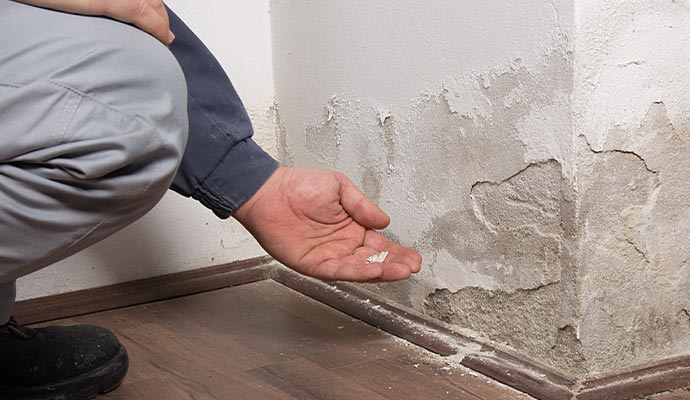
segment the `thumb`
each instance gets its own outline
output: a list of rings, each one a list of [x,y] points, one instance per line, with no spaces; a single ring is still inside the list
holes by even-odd
[[[383,229],[390,223],[390,219],[383,210],[382,210],[374,203],[362,192],[344,175],[338,173],[338,179],[341,185],[340,201],[343,208],[356,222],[368,229]]]

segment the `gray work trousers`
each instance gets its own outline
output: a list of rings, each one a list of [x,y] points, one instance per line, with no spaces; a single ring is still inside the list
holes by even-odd
[[[182,157],[187,137],[187,97],[185,81],[179,65],[166,47],[149,35],[128,25],[103,18],[79,16],[47,10],[10,1],[0,1],[0,325],[9,320],[15,301],[15,279],[73,254],[121,229],[145,214],[159,201],[170,185]]]

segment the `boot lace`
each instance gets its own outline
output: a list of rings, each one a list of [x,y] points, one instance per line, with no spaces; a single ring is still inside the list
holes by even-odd
[[[10,334],[18,338],[22,339],[27,340],[34,336],[33,330],[24,326],[20,325],[13,317],[7,324],[0,326],[0,330],[6,330]]]

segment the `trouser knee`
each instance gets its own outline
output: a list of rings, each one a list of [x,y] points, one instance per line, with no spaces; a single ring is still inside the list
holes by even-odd
[[[0,112],[2,117],[0,156],[0,283],[8,282],[66,257],[106,237],[142,216],[157,203],[170,185],[183,154],[187,136],[186,87],[181,70],[167,48],[148,35],[132,27],[110,20],[62,14],[11,2],[2,4],[3,12],[0,16],[0,32],[10,46],[0,48],[0,75],[6,85],[0,85]],[[48,28],[25,35],[27,24],[39,24]]]

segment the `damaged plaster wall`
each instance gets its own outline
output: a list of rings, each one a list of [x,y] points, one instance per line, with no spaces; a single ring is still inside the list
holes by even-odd
[[[580,338],[589,370],[594,373],[690,353],[690,265],[690,179],[690,0],[647,1],[587,0],[576,2],[574,129],[576,134],[579,210],[579,244],[578,269],[581,275]]]
[[[423,271],[407,282],[374,286],[376,291],[396,301],[508,345],[565,370],[579,373],[587,369],[577,337],[577,286],[574,255],[576,241],[575,150],[572,129],[573,61],[572,51],[573,5],[570,1],[495,1],[475,0],[460,2],[397,1],[275,0],[271,2],[276,95],[280,112],[282,157],[287,163],[334,168],[345,172],[391,215],[392,224],[384,233],[406,245],[419,249],[425,260]]]

